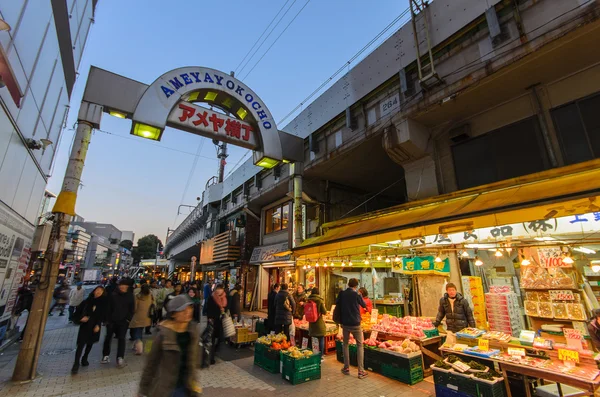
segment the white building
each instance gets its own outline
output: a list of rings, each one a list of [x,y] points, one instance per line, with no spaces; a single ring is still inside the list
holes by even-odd
[[[34,230],[63,125],[67,115],[69,102],[84,48],[93,20],[97,0],[56,0],[46,1],[0,0],[0,19],[10,27],[0,31],[0,295],[0,343],[4,340],[17,291],[27,267]]]
[[[135,243],[134,239],[135,237],[135,233],[132,231],[122,231],[121,234],[121,241],[123,241],[128,240],[133,242],[134,243]]]

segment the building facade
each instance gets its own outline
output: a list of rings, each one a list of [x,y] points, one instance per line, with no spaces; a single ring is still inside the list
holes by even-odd
[[[4,339],[13,305],[16,291],[21,283],[29,261],[30,249],[45,188],[50,175],[62,129],[67,116],[70,98],[88,35],[94,19],[96,0],[59,0],[36,2],[20,0],[1,0],[0,5],[0,18],[6,22],[11,29],[0,31],[0,163],[0,234],[6,236],[6,252],[11,253],[0,257],[0,282],[0,310],[0,342]]]

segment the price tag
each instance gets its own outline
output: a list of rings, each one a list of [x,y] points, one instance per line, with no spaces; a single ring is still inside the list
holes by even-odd
[[[575,329],[563,328],[563,332],[566,339],[575,339],[580,340],[582,339],[582,335],[580,330]]]
[[[527,354],[526,353],[525,349],[521,348],[513,348],[509,347],[508,350],[508,354],[511,356],[523,357]]]
[[[478,340],[478,344],[479,350],[484,351],[488,351],[489,349],[489,341],[490,340],[481,338]]]
[[[379,331],[371,331],[371,333],[369,339],[370,340],[374,341],[377,340],[378,332]]]
[[[319,341],[318,338],[314,337],[312,337],[312,350],[314,354],[316,354],[320,353],[319,345]]]
[[[272,331],[271,330],[270,335],[275,335],[275,333],[276,332]]]
[[[378,309],[372,309],[371,318],[371,323],[373,324],[377,323],[378,317]]]
[[[574,301],[575,299],[573,292],[569,290],[550,290],[549,293],[550,293],[550,297],[552,301]]]
[[[307,349],[308,345],[308,338],[304,337],[302,339],[302,349]]]
[[[579,363],[579,352],[574,350],[562,349],[558,348],[558,356],[559,360],[577,363]]]

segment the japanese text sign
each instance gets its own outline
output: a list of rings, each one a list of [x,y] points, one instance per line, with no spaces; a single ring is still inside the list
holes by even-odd
[[[303,337],[302,340],[302,349],[307,349],[308,345],[308,339],[307,337]]]
[[[557,247],[551,248],[541,248],[537,249],[541,267],[549,268],[562,267],[572,267],[572,265],[564,263],[562,259],[563,258],[563,254],[561,249]]]
[[[227,142],[250,149],[255,149],[258,147],[253,127],[249,124],[245,122],[218,112],[186,102],[182,102],[175,106],[169,115],[168,120],[168,124],[176,128],[183,129],[192,133]]]
[[[371,331],[371,333],[369,339],[373,341],[377,340],[378,332],[379,331]]]
[[[574,350],[562,349],[558,348],[558,356],[559,360],[566,361],[574,362],[575,363],[579,363],[579,352]]]
[[[478,344],[479,350],[484,351],[488,351],[489,349],[489,341],[490,340],[481,338],[478,340]]]
[[[566,339],[571,339],[580,340],[582,339],[582,335],[580,330],[575,329],[563,328],[563,332]]]
[[[378,309],[372,309],[371,316],[371,323],[373,324],[377,323],[378,317]]]
[[[521,348],[515,348],[509,347],[508,350],[508,354],[511,356],[517,356],[524,357],[526,354],[525,349]]]
[[[575,300],[575,298],[573,292],[569,290],[550,290],[549,293],[550,293],[550,297],[552,301],[562,301],[566,300],[571,301]]]

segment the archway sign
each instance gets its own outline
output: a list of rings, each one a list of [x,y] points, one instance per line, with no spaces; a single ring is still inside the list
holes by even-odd
[[[160,140],[166,126],[237,145],[254,151],[254,164],[266,168],[271,168],[283,160],[300,160],[298,159],[285,159],[280,135],[275,122],[268,108],[255,92],[233,76],[211,68],[192,66],[175,69],[163,74],[149,86],[95,67],[91,68],[84,94],[83,102],[102,106],[102,110],[114,116],[132,119],[131,134],[153,140]]]

